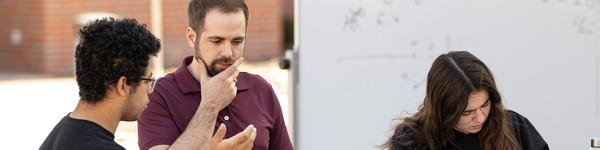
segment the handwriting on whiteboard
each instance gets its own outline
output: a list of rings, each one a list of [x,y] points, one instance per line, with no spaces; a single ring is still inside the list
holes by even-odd
[[[587,13],[582,14],[577,16],[573,16],[572,23],[571,25],[575,28],[575,32],[581,34],[596,34],[599,21],[597,15],[597,11],[599,3],[598,0],[542,0],[543,3],[547,5],[553,6],[574,7],[578,9],[585,9]]]
[[[336,61],[341,62],[347,62],[366,61],[375,60],[379,61],[400,60],[414,62],[421,62],[423,61],[428,62],[432,61],[442,53],[451,50],[451,36],[449,33],[444,36],[446,37],[441,37],[437,40],[417,39],[401,42],[401,47],[405,48],[398,48],[403,50],[399,52],[391,53],[373,53],[354,55],[337,57]],[[413,70],[403,70],[400,77],[404,82],[408,83],[407,86],[414,90],[420,90],[419,88],[425,85],[426,77],[425,75],[417,73]]]
[[[433,3],[435,1],[429,1],[425,3],[421,0],[380,0],[378,1],[368,1],[371,3],[382,3],[377,5],[367,5],[364,3],[358,3],[351,8],[346,9],[343,24],[343,30],[356,32],[361,30],[363,24],[370,23],[375,23],[375,25],[380,26],[391,23],[396,24],[402,24],[402,18],[395,14],[387,11],[386,10],[402,5],[411,4],[417,7],[424,6],[429,3]],[[552,6],[569,7],[585,11],[577,15],[572,16],[570,20],[570,24],[573,31],[578,34],[591,35],[597,34],[598,27],[600,24],[599,16],[597,15],[600,2],[597,0],[541,0],[541,5]],[[370,8],[372,7],[381,7],[379,8]]]

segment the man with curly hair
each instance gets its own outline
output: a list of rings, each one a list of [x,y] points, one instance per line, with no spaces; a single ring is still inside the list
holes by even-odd
[[[148,102],[148,94],[153,91],[155,81],[153,72],[155,66],[153,65],[160,47],[160,41],[147,30],[145,26],[132,19],[119,20],[111,18],[92,21],[80,31],[80,41],[76,47],[75,58],[76,79],[79,87],[79,101],[75,109],[64,117],[53,129],[42,144],[40,149],[64,150],[69,149],[125,149],[114,141],[114,133],[120,121],[135,121]]]

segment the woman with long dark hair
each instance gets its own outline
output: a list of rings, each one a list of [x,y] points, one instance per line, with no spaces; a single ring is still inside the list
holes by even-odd
[[[410,117],[403,118],[401,123],[395,126],[393,136],[382,146],[386,149],[399,150],[430,149],[428,150],[452,149],[515,150],[528,150],[549,149],[547,144],[532,124],[523,116],[513,111],[504,108],[500,94],[496,86],[494,78],[491,72],[483,62],[473,55],[465,51],[456,51],[440,55],[433,63],[427,77],[426,95],[423,104],[419,107],[419,111]]]

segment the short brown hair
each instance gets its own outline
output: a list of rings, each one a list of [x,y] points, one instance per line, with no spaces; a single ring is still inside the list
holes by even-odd
[[[223,12],[226,13],[236,12],[241,10],[244,13],[246,24],[248,23],[249,15],[248,8],[244,0],[191,0],[188,7],[188,26],[192,28],[198,35],[200,30],[204,25],[204,20],[208,11],[212,9],[218,9]]]

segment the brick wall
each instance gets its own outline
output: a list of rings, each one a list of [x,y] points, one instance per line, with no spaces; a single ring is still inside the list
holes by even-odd
[[[39,72],[43,67],[40,62],[44,62],[43,52],[44,36],[43,24],[39,23],[43,21],[43,13],[44,9],[42,4],[38,2],[40,0],[22,0],[20,1],[0,1],[0,70],[5,71],[32,72]],[[21,40],[12,41],[10,36],[19,37],[15,39],[21,39]]]
[[[75,41],[78,37],[78,30],[81,26],[77,25],[75,17],[80,14],[90,12],[107,12],[116,14],[124,18],[135,18],[140,22],[148,25],[149,30],[151,28],[150,19],[150,2],[147,0],[110,0],[92,1],[70,0],[44,0],[44,5],[45,9],[44,14],[43,28],[45,33],[43,50],[45,59],[41,72],[58,75],[73,75],[74,51]]]
[[[165,58],[164,61],[165,66],[170,67],[175,67],[179,66],[183,57],[190,55],[192,55],[192,49],[189,48],[185,40],[185,36],[187,24],[187,5],[189,2],[189,0],[164,0],[163,3],[163,38],[162,38],[164,45],[163,49]]]
[[[246,48],[244,56],[250,60],[254,60],[268,58],[275,56],[280,56],[283,50],[283,14],[281,0],[247,0],[250,12],[250,16],[247,35]]]
[[[74,47],[79,27],[76,23],[75,17],[80,14],[90,12],[105,12],[117,14],[123,18],[134,18],[147,25],[151,30],[150,17],[150,0],[104,0],[100,1],[84,0],[19,0],[17,1],[0,1],[0,50],[0,72],[25,72],[54,75],[73,75],[73,67]],[[250,61],[260,60],[281,56],[282,44],[282,15],[281,0],[248,0],[251,16],[247,36],[247,42],[245,56]],[[184,38],[187,25],[187,16],[186,11],[189,0],[163,0],[163,49],[165,53],[165,66],[170,67],[179,66],[181,60],[184,56],[191,55],[192,51],[188,48]],[[22,34],[21,42],[17,44],[11,43],[11,34],[18,31]]]

